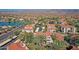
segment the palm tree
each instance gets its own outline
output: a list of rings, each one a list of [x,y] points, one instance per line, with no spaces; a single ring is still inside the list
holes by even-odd
[[[46,42],[46,37],[44,35],[40,35],[36,37],[35,36],[34,43],[35,43],[39,45],[40,45],[45,42]]]
[[[19,37],[21,37],[19,38],[27,44],[28,43],[32,43],[32,42],[34,38],[33,33],[22,32]]]
[[[10,16],[8,19],[9,24],[10,22],[11,24],[12,19]]]

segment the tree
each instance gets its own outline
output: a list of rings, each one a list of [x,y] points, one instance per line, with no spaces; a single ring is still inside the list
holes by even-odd
[[[57,24],[56,27],[57,29],[56,30],[57,32],[61,32],[61,26]]]
[[[79,46],[79,36],[77,36],[73,39],[76,41],[74,41],[76,46]]]
[[[53,46],[55,50],[56,48],[57,50],[60,49],[64,49],[68,46],[65,42],[65,41],[54,40]]]
[[[78,34],[79,32],[79,20],[78,19],[70,18],[72,19],[67,19],[67,22],[71,25],[75,26],[77,29]]]
[[[51,44],[47,44],[45,47],[46,50],[54,50],[54,47],[52,42]]]
[[[69,43],[70,43],[71,37],[72,36],[68,35],[64,37],[64,40],[68,42]]]
[[[32,43],[32,42],[34,38],[33,33],[28,33],[26,36],[26,43]]]
[[[45,49],[41,44],[44,42],[45,42],[45,36],[41,35],[34,37],[32,42],[29,44],[28,45],[29,48],[32,49],[36,50]]]
[[[9,24],[11,21],[12,23],[12,18],[10,16],[8,19]]]
[[[75,43],[78,47],[79,45],[79,39],[77,39]]]
[[[34,38],[33,33],[22,32],[20,35],[21,38],[19,38],[27,44],[28,43],[32,43],[32,42]]]
[[[16,36],[20,34],[21,30],[17,30],[14,32],[14,36],[15,34]]]
[[[64,42],[66,41],[61,41],[57,40],[55,35],[52,35],[52,37],[53,43],[51,47],[53,47],[51,48],[56,50],[61,49],[66,49],[64,48],[68,45]]]

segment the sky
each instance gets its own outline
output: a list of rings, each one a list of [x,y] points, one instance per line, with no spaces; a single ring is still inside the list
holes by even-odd
[[[25,9],[23,8],[28,9],[37,9],[35,8],[40,9],[46,9],[50,8],[55,9],[64,9],[62,8],[66,9],[65,8],[71,9],[75,8],[73,9],[77,9],[79,6],[78,7],[79,2],[76,2],[79,0],[0,0],[0,8],[3,9],[8,8],[12,9],[12,8],[16,9],[20,8],[18,9]]]

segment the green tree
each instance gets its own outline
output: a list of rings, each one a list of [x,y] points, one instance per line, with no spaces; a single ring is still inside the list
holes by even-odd
[[[9,17],[8,20],[9,23],[13,22],[12,21],[12,17]]]
[[[19,37],[21,37],[19,38],[27,44],[28,43],[32,43],[32,42],[34,38],[33,33],[21,32],[23,33],[20,33]]]
[[[68,42],[69,43],[70,43],[71,37],[72,36],[68,35],[64,37],[64,40]]]
[[[75,43],[78,47],[79,45],[79,39],[77,39]]]
[[[28,33],[26,36],[26,43],[32,43],[32,42],[34,38],[34,37],[33,33]]]
[[[16,36],[20,34],[21,30],[17,30],[14,32],[14,36],[15,34]]]
[[[57,50],[62,49],[66,49],[64,48],[68,45],[64,42],[66,41],[60,41],[56,39],[55,35],[52,35],[53,44],[52,44],[51,48]]]
[[[46,38],[44,35],[40,35],[38,36],[37,36],[34,38],[33,43],[40,44],[44,42],[45,42]]]

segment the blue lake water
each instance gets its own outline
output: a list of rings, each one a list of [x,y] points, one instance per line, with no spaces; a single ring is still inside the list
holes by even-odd
[[[18,26],[23,25],[21,22],[0,22],[0,26]]]

